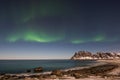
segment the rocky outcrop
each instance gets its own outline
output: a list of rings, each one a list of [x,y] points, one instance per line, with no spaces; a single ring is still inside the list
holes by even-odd
[[[82,51],[78,51],[80,52],[75,52],[75,54],[70,58],[73,60],[84,60],[88,59],[89,60],[102,59],[120,59],[120,55],[116,53],[102,52],[98,52],[95,54],[90,53],[92,52]]]
[[[51,75],[62,76],[62,71],[60,70],[56,70],[52,71]]]
[[[34,68],[34,72],[36,73],[37,72],[42,72],[43,70],[43,68],[41,67],[36,67],[38,68]]]

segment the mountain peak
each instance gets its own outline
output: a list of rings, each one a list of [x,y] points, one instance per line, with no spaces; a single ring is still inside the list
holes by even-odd
[[[86,51],[77,51],[79,52],[75,52],[75,54],[70,58],[73,60],[92,60],[105,59],[120,59],[120,54],[115,53],[113,52],[114,53],[106,52],[98,52],[94,54],[90,52]]]

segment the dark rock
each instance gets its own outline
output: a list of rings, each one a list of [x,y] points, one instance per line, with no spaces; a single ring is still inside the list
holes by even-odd
[[[41,67],[36,67],[38,68],[34,68],[34,72],[36,73],[37,72],[42,72],[43,70],[43,68]]]
[[[50,78],[51,75],[50,74],[46,74],[41,77],[43,78]]]
[[[51,75],[62,76],[62,71],[60,70],[56,70],[52,71]]]
[[[0,73],[0,75],[5,75],[5,73]]]
[[[30,73],[32,71],[29,69],[25,72]]]
[[[82,78],[84,78],[89,77],[87,75],[83,74],[82,75],[78,73],[74,73],[73,76],[77,79]]]
[[[26,77],[24,76],[19,76],[18,79],[24,79]]]
[[[8,75],[4,75],[5,80],[6,79],[8,79],[12,76]]]

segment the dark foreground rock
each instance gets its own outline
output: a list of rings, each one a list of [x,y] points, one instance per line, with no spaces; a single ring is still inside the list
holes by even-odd
[[[62,71],[60,70],[56,70],[52,71],[51,75],[62,76]]]
[[[33,70],[29,69],[25,71],[28,73],[33,72],[31,71]]]
[[[34,68],[34,72],[36,73],[44,71],[43,70],[43,68],[41,67],[36,67],[38,68]]]

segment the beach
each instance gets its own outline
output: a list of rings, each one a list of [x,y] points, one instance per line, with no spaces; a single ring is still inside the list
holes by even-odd
[[[97,63],[96,64],[85,67],[78,67],[62,70],[55,70],[50,72],[38,73],[30,73],[14,74],[1,74],[0,76],[0,80],[120,80],[120,60],[117,59],[113,60],[96,60],[99,62]]]

